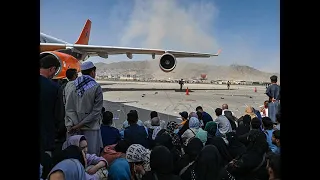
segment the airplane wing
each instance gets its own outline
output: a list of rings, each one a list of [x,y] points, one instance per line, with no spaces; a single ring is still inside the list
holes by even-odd
[[[173,55],[178,58],[196,57],[197,58],[207,58],[213,56],[218,56],[221,50],[220,50],[215,54],[204,53],[192,52],[177,51],[169,50],[155,49],[137,48],[125,47],[103,46],[88,45],[74,44],[67,44],[45,43],[40,43],[40,48],[42,47],[46,47],[46,49],[50,47],[54,48],[56,47],[73,48],[81,52],[84,52],[88,55],[92,57],[92,56],[96,56],[105,57],[109,55],[130,54],[130,55],[135,54],[149,54],[154,56],[155,55],[162,55],[165,53],[169,53]]]

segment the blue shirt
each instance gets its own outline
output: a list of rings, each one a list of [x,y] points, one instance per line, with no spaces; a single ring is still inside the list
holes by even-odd
[[[202,114],[202,118],[204,126],[205,127],[207,122],[213,121],[212,116],[211,118],[211,114],[210,116],[207,112],[203,112]]]
[[[116,144],[121,138],[119,131],[119,130],[114,127],[113,127],[106,125],[101,125],[100,129],[101,131],[101,135],[103,144],[103,148],[104,147],[108,145]]]
[[[148,135],[146,131],[144,126],[139,126],[138,124],[135,124],[131,125],[124,130],[124,139],[127,140],[133,144],[139,144],[143,146],[148,149],[149,148],[148,141]]]
[[[272,152],[276,153],[277,149],[278,149],[277,146],[272,143],[272,135],[274,130],[272,129],[270,130],[265,130],[265,133],[267,137],[267,142],[269,146],[269,148],[270,148]]]

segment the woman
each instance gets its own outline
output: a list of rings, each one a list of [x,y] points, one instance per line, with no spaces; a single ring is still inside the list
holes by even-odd
[[[78,146],[81,150],[82,149],[85,154],[86,160],[87,161],[86,170],[87,173],[96,177],[98,178],[96,179],[101,179],[105,177],[106,175],[106,173],[105,168],[106,168],[108,164],[106,160],[102,157],[99,157],[94,154],[88,154],[87,151],[87,142],[85,136],[81,135],[75,135],[70,137],[64,142],[64,143],[62,147],[63,150],[72,145]]]
[[[185,148],[185,154],[178,160],[174,169],[174,173],[177,175],[182,174],[182,173],[189,165],[193,163],[193,162],[201,151],[204,145],[203,144],[200,139],[196,138],[192,138],[188,144]]]
[[[62,161],[55,166],[53,168],[49,174],[48,176],[48,180],[87,180],[86,177],[84,168],[82,164],[76,159],[66,159]]]
[[[95,178],[90,175],[86,173],[84,167],[85,167],[87,162],[86,161],[84,152],[78,147],[73,145],[71,145],[56,155],[53,159],[53,167],[48,176],[48,180],[56,180],[61,179],[70,180],[76,179],[85,180],[94,180]]]
[[[216,135],[218,126],[217,125],[214,121],[211,121],[206,124],[205,129],[208,133],[208,137],[207,140],[206,145],[211,145],[209,144],[216,146],[216,147],[220,153],[222,157],[222,163],[225,165],[231,161],[233,159],[228,150],[227,146],[225,142],[221,137],[215,136]]]
[[[249,115],[251,118],[252,119],[256,117],[257,117],[257,116],[254,111],[254,110],[251,106],[247,106],[245,110],[245,115]]]
[[[202,142],[204,144],[206,143],[207,139],[207,132],[202,130],[200,127],[201,125],[199,120],[195,117],[191,117],[189,121],[189,129],[188,129],[183,133],[181,137],[182,139],[183,144],[186,146],[189,140],[194,137],[198,137]]]
[[[130,167],[131,175],[131,180],[141,180],[142,177],[146,172],[151,170],[150,167],[150,151],[139,144],[132,144],[128,149],[126,153],[126,158],[129,163]]]
[[[268,180],[268,176],[266,168],[266,162],[265,158],[266,153],[268,150],[268,146],[265,135],[262,131],[255,129],[251,130],[248,139],[249,144],[245,153],[238,158],[233,160],[227,166],[227,170],[238,180],[253,180],[257,179],[262,180]]]
[[[248,115],[245,115],[240,118],[239,119],[238,123],[238,127],[236,131],[236,134],[238,137],[247,133],[249,133],[249,132],[251,128],[251,119],[250,115],[246,114]]]
[[[174,169],[173,161],[173,157],[169,149],[164,146],[156,146],[152,151],[150,157],[150,163],[151,171],[147,172],[146,173],[143,177],[142,180],[180,180],[179,176],[173,174],[173,167]]]
[[[170,136],[171,135],[169,135],[165,133],[162,134],[156,138],[155,143],[156,146],[164,146],[169,149],[170,153],[171,152],[174,164],[174,166],[178,165],[176,164],[179,159],[180,159],[181,155],[182,155],[180,151],[176,149],[176,147],[172,144],[172,140]]]
[[[228,148],[228,150],[230,154],[233,159],[238,157],[242,155],[242,154],[246,152],[246,148],[244,144],[239,141],[237,136],[235,132],[230,132],[226,134],[226,137],[229,143]]]
[[[175,147],[175,148],[181,152],[181,140],[178,134],[177,134],[179,130],[179,126],[177,122],[173,121],[169,121],[167,124],[167,125],[166,129],[162,129],[158,134],[158,136],[162,135],[163,134],[167,134],[171,137],[172,143]]]
[[[234,178],[226,171],[225,170],[223,165],[221,161],[221,157],[217,148],[213,145],[207,145],[201,151],[199,155],[192,165],[190,165],[184,173],[180,176],[182,180],[224,180],[222,179],[234,180]]]

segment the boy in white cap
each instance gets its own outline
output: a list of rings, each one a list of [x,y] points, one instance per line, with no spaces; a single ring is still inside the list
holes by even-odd
[[[100,151],[103,147],[100,129],[102,118],[101,110],[103,106],[103,96],[101,87],[95,80],[96,72],[96,68],[92,62],[88,61],[81,64],[81,70],[82,76],[77,77],[72,83],[68,83],[65,88],[64,92],[65,112],[65,124],[67,128],[67,138],[73,135],[78,134],[83,135],[86,137],[88,145],[88,153],[93,154],[99,155]]]

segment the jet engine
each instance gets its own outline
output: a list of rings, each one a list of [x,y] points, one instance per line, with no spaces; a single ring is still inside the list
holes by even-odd
[[[80,64],[79,60],[74,57],[71,55],[65,53],[54,51],[48,51],[40,53],[40,56],[42,56],[46,54],[50,54],[57,58],[59,61],[61,66],[60,67],[57,71],[57,72],[54,77],[54,79],[61,79],[66,78],[66,73],[67,69],[74,68],[72,69],[77,69],[78,72],[80,72]]]
[[[159,66],[162,71],[165,72],[170,72],[174,70],[176,66],[177,62],[175,57],[171,54],[170,53],[166,53],[164,54],[160,57],[160,59]]]

